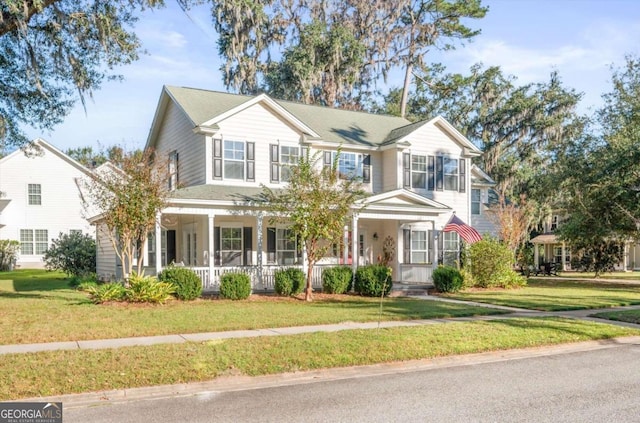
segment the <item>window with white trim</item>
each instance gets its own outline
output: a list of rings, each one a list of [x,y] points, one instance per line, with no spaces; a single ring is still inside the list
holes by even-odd
[[[460,241],[458,233],[454,232],[441,232],[442,242],[442,261],[445,266],[456,266],[459,261],[460,255]]]
[[[282,265],[292,265],[297,263],[297,247],[295,237],[290,229],[286,228],[276,228],[276,256],[277,264]]]
[[[245,143],[241,141],[236,141],[224,140],[224,179],[237,179],[244,180],[245,154]]]
[[[423,155],[411,155],[411,182],[412,188],[426,189],[427,173],[427,157]]]
[[[242,254],[243,232],[243,227],[220,227],[220,243],[221,265],[242,265]]]
[[[458,159],[444,157],[443,160],[444,185],[444,189],[447,190],[458,191],[459,172],[458,167]]]
[[[297,165],[299,158],[299,148],[296,146],[280,146],[280,163],[281,167],[280,172],[280,180],[283,182],[288,182],[290,179],[291,171],[291,167]]]
[[[168,187],[169,191],[177,189],[178,183],[178,152],[174,150],[174,151],[170,152],[168,158]]]
[[[480,214],[481,196],[481,190],[479,189],[472,189],[471,192],[471,214],[474,215],[478,215]]]
[[[411,263],[414,264],[427,263],[429,255],[428,248],[428,238],[427,240],[428,232],[425,230],[411,230]]]
[[[340,178],[344,179],[363,178],[363,158],[362,154],[346,152],[340,152],[338,159],[337,167]],[[335,160],[337,152],[332,152],[332,159]]]
[[[34,255],[32,254],[40,255],[45,253],[48,248],[48,230],[21,229],[20,232],[21,254],[26,255]]]
[[[42,193],[41,188],[41,184],[28,184],[28,204],[31,205],[40,205],[42,204],[41,197]]]

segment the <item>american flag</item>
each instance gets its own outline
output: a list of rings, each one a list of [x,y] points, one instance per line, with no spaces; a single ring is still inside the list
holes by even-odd
[[[464,222],[454,214],[453,214],[450,220],[444,227],[442,231],[445,232],[454,232],[458,233],[460,237],[468,243],[471,244],[481,240],[482,238],[480,234],[472,227]]]

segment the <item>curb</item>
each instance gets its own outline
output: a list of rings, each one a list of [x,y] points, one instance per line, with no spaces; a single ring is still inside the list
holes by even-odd
[[[511,350],[507,350],[398,362],[384,363],[371,365],[346,367],[252,377],[248,376],[225,376],[208,381],[115,390],[24,399],[18,401],[62,402],[66,409],[91,407],[130,402],[155,400],[176,397],[201,396],[212,396],[227,392],[251,390],[346,379],[381,376],[386,375],[492,363],[546,356],[575,353],[613,348],[629,345],[640,344],[640,336],[635,336],[564,344]]]

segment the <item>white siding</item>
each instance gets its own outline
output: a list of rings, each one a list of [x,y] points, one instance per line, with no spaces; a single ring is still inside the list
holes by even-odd
[[[382,188],[383,192],[395,190],[402,187],[401,173],[402,171],[402,155],[395,149],[384,150],[382,154],[382,159],[381,168],[383,180]]]
[[[104,224],[98,225],[96,230],[97,236],[96,245],[97,251],[96,274],[100,280],[107,281],[117,280],[120,276],[116,264],[118,261],[115,251],[108,235],[108,232]]]
[[[178,151],[178,165],[179,185],[182,187],[204,184],[206,179],[205,160],[207,160],[205,149],[205,136],[196,134],[192,131],[193,126],[183,113],[173,102],[169,102],[158,133],[158,138],[156,144],[158,152],[165,161],[171,151]]]
[[[218,125],[221,130],[213,137],[218,139],[251,142],[255,142],[255,182],[249,182],[234,180],[211,181],[215,184],[221,183],[226,185],[230,184],[242,186],[257,186],[261,183],[272,187],[281,186],[277,184],[270,184],[269,161],[269,144],[277,144],[295,146],[300,146],[301,134],[267,108],[261,104],[256,104],[222,121]],[[212,160],[209,156],[206,160]],[[211,178],[212,174],[206,177]]]
[[[482,235],[488,234],[493,237],[497,237],[498,233],[498,229],[495,223],[491,220],[487,214],[488,213],[485,204],[489,203],[488,202],[488,192],[487,188],[471,187],[476,188],[481,190],[481,196],[480,215],[471,215],[471,225]]]
[[[86,175],[80,169],[48,148],[42,147],[38,155],[28,157],[20,151],[4,158],[0,163],[0,192],[4,193],[3,199],[12,200],[0,213],[0,224],[6,225],[0,228],[0,239],[20,240],[20,229],[48,230],[48,245],[62,233],[67,233],[71,230],[80,230],[91,235],[95,233],[94,228],[89,225],[84,216],[82,203],[75,180]],[[21,255],[17,264],[23,267],[43,267],[42,255]],[[39,184],[41,188],[41,205],[28,205],[28,184]]]

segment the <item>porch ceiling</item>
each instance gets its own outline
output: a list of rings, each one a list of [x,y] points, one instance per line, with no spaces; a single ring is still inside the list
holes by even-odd
[[[176,190],[171,195],[171,199],[183,200],[214,201],[236,202],[240,204],[260,203],[265,201],[262,195],[262,188],[258,187],[244,187],[216,185],[199,185]]]

